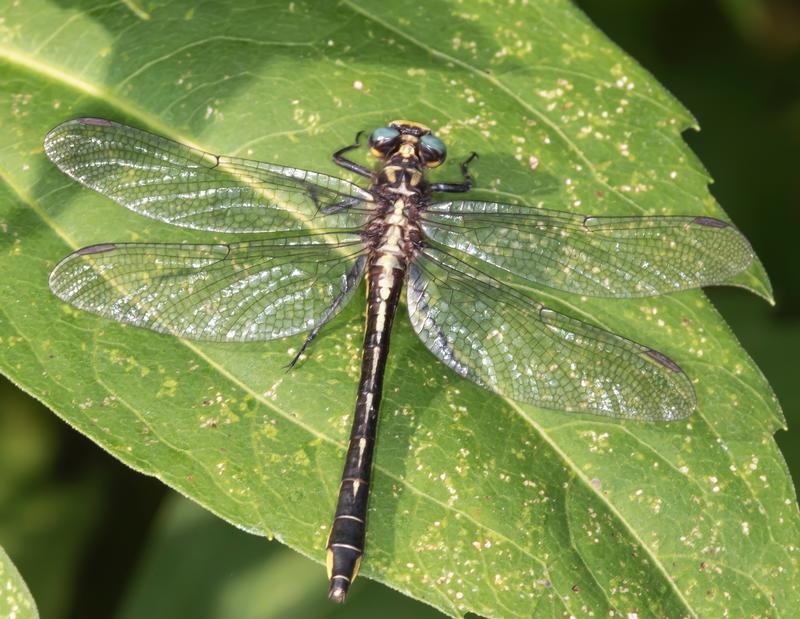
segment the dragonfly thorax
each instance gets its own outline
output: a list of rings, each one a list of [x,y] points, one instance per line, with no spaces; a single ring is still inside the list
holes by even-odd
[[[405,269],[406,264],[420,246],[422,235],[420,224],[419,209],[415,200],[411,199],[407,196],[397,195],[393,201],[382,202],[370,220],[366,228],[365,240],[372,256],[385,255],[391,255],[398,259],[396,268]]]
[[[385,200],[393,203],[396,196],[414,197],[417,203],[428,195],[429,191],[422,169],[415,160],[404,160],[400,157],[395,157],[386,162],[377,173],[370,189],[377,200]]]

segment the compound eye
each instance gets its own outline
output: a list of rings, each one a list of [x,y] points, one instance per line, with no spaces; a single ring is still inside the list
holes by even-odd
[[[436,167],[442,164],[446,158],[446,147],[442,140],[430,134],[425,134],[420,139],[420,157],[423,163],[428,167]]]
[[[400,132],[396,129],[389,127],[382,127],[374,130],[369,137],[368,144],[370,150],[373,155],[377,157],[384,157],[395,148],[400,136]]]

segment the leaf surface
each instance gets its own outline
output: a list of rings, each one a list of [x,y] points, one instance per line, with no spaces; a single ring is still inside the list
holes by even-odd
[[[4,549],[0,546],[0,585],[3,593],[0,597],[0,616],[7,617],[15,617],[19,619],[38,619],[39,615],[36,605],[27,586],[19,572]]]
[[[356,134],[398,117],[424,121],[449,143],[450,161],[434,174],[440,180],[458,177],[457,162],[477,150],[477,196],[600,215],[725,215],[708,191],[709,176],[679,134],[696,123],[681,105],[564,0],[512,4],[215,2],[190,8],[179,3],[4,3],[0,28],[0,131],[0,369],[115,457],[168,484],[242,529],[276,538],[321,562],[346,445],[359,365],[363,302],[359,297],[325,330],[306,361],[288,375],[284,369],[301,337],[260,344],[198,344],[119,325],[73,309],[48,293],[47,276],[61,256],[92,243],[212,241],[221,237],[174,228],[137,216],[69,180],[48,162],[40,146],[48,129],[73,116],[108,116],[208,150],[340,175],[328,157]],[[698,394],[698,412],[674,424],[636,424],[542,410],[501,399],[454,375],[427,352],[404,318],[397,321],[385,392],[363,573],[458,617],[469,611],[488,616],[549,616],[637,612],[641,616],[791,615],[797,603],[798,515],[794,489],[772,435],[784,422],[771,388],[701,291],[656,298],[612,301],[571,296],[544,289],[529,292],[551,306],[662,351],[686,369]],[[756,261],[737,283],[769,298],[769,281]]]

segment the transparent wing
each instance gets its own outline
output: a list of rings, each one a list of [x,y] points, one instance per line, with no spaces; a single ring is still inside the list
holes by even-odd
[[[120,322],[196,340],[225,341],[256,341],[273,339],[306,331],[327,320],[346,303],[362,278],[366,262],[361,241],[356,235],[340,235],[332,242],[331,235],[288,237],[232,244],[104,244],[87,247],[70,254],[57,265],[50,276],[50,288],[60,298],[77,307]]]
[[[365,220],[364,209],[341,208],[372,199],[369,193],[344,180],[313,172],[243,159],[213,155],[134,128],[103,119],[83,118],[66,122],[54,128],[45,138],[44,147],[49,158],[67,175],[137,213],[178,226],[221,232],[267,232],[306,229],[312,226],[327,229],[359,227]],[[326,215],[325,208],[336,212]]]
[[[753,250],[743,235],[731,224],[710,217],[594,217],[525,206],[473,201],[453,201],[433,204],[423,212],[425,234],[434,241],[480,259],[534,283],[588,296],[631,297],[656,295],[725,282],[748,267],[754,258]]]
[[[695,408],[694,390],[688,378],[677,364],[661,353],[547,308],[512,288],[500,285],[447,253],[429,248],[412,262],[409,276],[408,303],[411,322],[425,345],[450,368],[480,385],[515,400],[547,408],[642,420],[674,420],[688,416]]]

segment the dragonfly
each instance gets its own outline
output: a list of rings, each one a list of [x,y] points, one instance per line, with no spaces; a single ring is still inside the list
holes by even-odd
[[[729,281],[754,261],[752,246],[732,223],[706,216],[596,216],[497,202],[434,198],[434,194],[462,194],[471,190],[473,153],[461,163],[458,182],[431,182],[426,174],[446,161],[446,145],[425,124],[399,119],[372,131],[367,140],[368,152],[378,160],[373,170],[345,156],[360,147],[362,133],[332,155],[334,163],[367,180],[366,187],[324,173],[205,152],[133,127],[98,118],[78,118],[55,127],[45,138],[44,150],[52,162],[73,179],[137,213],[181,228],[252,235],[240,241],[201,244],[104,242],[79,249],[57,263],[48,280],[53,293],[74,306],[112,320],[191,340],[239,342],[268,340],[306,334],[290,366],[294,366],[324,326],[351,301],[362,280],[366,280],[366,324],[353,423],[326,552],[330,600],[344,602],[364,554],[369,491],[381,399],[392,325],[404,288],[411,325],[425,346],[452,371],[503,397],[544,408],[642,421],[675,421],[689,416],[697,407],[692,381],[667,354],[559,312],[530,296],[530,284],[583,295],[622,298],[654,296]]]

